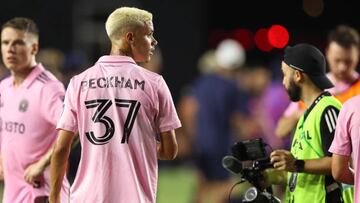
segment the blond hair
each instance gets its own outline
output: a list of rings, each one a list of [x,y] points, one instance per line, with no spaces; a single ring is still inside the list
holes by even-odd
[[[150,12],[136,8],[132,7],[121,7],[112,12],[109,16],[107,20],[105,25],[107,34],[108,36],[111,40],[115,40],[116,39],[127,31],[127,29],[131,28],[135,26],[143,26],[145,22],[152,21],[152,15]]]

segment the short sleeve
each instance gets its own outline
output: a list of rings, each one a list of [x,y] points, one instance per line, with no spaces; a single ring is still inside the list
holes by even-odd
[[[74,97],[75,93],[74,82],[73,78],[69,84],[65,95],[63,111],[59,120],[57,124],[57,129],[61,129],[73,132],[77,132],[78,128],[77,122],[77,118],[76,109],[75,110],[76,104],[73,102],[76,101]]]
[[[346,156],[350,156],[352,152],[351,139],[350,128],[352,120],[352,114],[349,109],[347,105],[345,104],[341,110],[338,117],[338,120],[333,141],[329,150],[332,153]]]
[[[51,81],[53,82],[46,83],[42,89],[41,96],[41,113],[45,119],[46,120],[50,123],[56,126],[57,122],[60,117],[63,107],[63,102],[65,93],[65,89],[63,84],[61,82],[57,81]]]
[[[284,112],[283,116],[287,117],[291,115],[295,112],[300,110],[299,103],[297,102],[291,102]]]
[[[329,106],[325,108],[321,117],[320,124],[320,133],[322,142],[322,146],[324,154],[327,156],[331,156],[332,154],[328,151],[333,140],[337,122],[339,111],[338,109],[333,106]]]
[[[157,91],[159,107],[158,113],[156,119],[157,127],[159,132],[164,132],[176,129],[180,127],[181,127],[181,123],[178,117],[173,101],[170,91],[166,83],[162,77],[161,77],[158,82],[158,87]]]

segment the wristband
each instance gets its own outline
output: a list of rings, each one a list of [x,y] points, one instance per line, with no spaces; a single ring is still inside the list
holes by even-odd
[[[296,160],[295,163],[296,172],[303,172],[304,170],[305,161],[303,160]]]

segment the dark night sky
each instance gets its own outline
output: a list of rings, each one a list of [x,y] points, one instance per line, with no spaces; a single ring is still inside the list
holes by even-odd
[[[210,47],[209,40],[209,33],[218,29],[229,31],[240,27],[249,29],[253,32],[262,27],[268,28],[273,24],[282,24],[289,30],[290,36],[289,44],[294,44],[300,42],[307,42],[315,44],[323,50],[326,40],[327,32],[339,24],[348,24],[360,30],[360,23],[358,9],[354,1],[329,0],[325,1],[323,13],[318,17],[310,17],[304,12],[301,0],[225,0],[218,1],[212,0],[119,0],[105,0],[101,1],[93,0],[78,0],[74,1],[68,0],[57,1],[35,0],[1,0],[0,19],[1,23],[15,16],[25,16],[33,18],[39,25],[41,33],[41,47],[55,47],[67,52],[73,49],[88,51],[88,49],[77,45],[74,34],[77,28],[74,23],[77,14],[73,12],[78,2],[83,1],[90,5],[95,3],[97,10],[89,14],[91,20],[103,23],[108,14],[117,7],[124,6],[136,6],[147,9],[154,14],[155,35],[158,40],[164,56],[164,67],[163,74],[173,93],[175,101],[179,97],[182,87],[192,81],[197,76],[196,63],[199,56]],[[283,50],[274,50],[268,53],[263,53],[255,49],[248,55],[253,55],[259,60],[269,59]],[[89,61],[96,61],[99,56],[109,51],[105,50],[99,51],[99,46],[95,42],[89,56]],[[96,28],[95,32],[105,32]]]

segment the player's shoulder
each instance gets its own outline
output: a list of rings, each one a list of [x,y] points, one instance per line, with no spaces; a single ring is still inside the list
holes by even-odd
[[[8,76],[6,77],[1,80],[0,81],[0,86],[2,86],[5,87],[3,86],[10,85],[11,84],[13,80],[12,81],[11,76]]]
[[[49,71],[45,69],[40,71],[39,71],[35,78],[35,80],[43,84],[52,83],[58,83],[60,82],[58,78],[56,78],[56,76]]]

